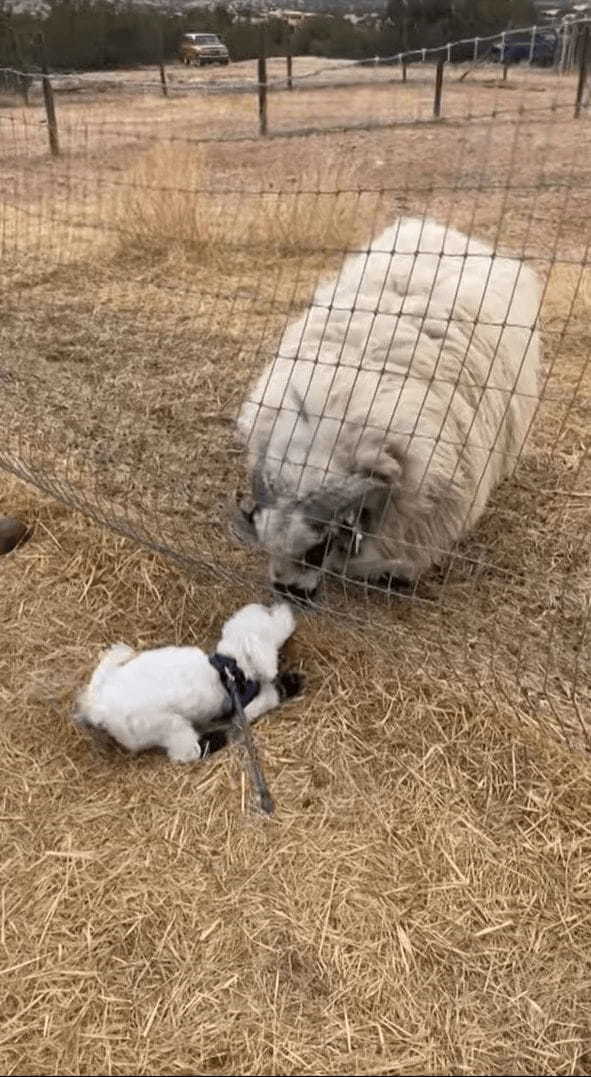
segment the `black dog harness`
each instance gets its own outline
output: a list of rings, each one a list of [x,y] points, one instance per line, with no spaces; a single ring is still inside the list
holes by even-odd
[[[260,690],[260,683],[255,680],[247,679],[243,671],[238,665],[234,658],[216,652],[209,657],[209,661],[219,675],[223,686],[232,701],[231,709],[229,716],[233,714],[235,709],[233,699],[233,695],[235,690],[243,709],[257,696]]]

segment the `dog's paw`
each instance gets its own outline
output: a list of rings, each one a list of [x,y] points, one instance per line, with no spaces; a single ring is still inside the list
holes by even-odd
[[[280,701],[293,698],[303,692],[305,681],[304,677],[300,673],[293,671],[288,671],[279,674],[274,682],[279,695]]]
[[[180,745],[169,748],[168,755],[171,762],[179,764],[188,764],[199,761],[202,757],[202,751],[198,740],[196,739],[194,743]]]
[[[201,753],[203,760],[219,751],[223,750],[228,744],[230,740],[228,732],[221,729],[217,729],[204,734],[200,738]]]

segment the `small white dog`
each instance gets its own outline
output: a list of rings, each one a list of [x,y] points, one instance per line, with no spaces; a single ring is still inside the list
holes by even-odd
[[[226,622],[215,654],[209,656],[195,646],[170,646],[138,653],[123,643],[116,644],[105,652],[88,685],[79,697],[75,714],[76,724],[103,738],[112,739],[133,753],[156,747],[164,749],[172,762],[189,763],[224,747],[232,735],[233,705],[228,684],[235,684],[248,721],[252,722],[301,690],[303,681],[298,673],[278,673],[278,652],[295,629],[294,614],[286,602],[268,608],[254,603],[243,607]]]

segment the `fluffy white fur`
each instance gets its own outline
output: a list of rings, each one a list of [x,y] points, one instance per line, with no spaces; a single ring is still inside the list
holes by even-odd
[[[80,726],[108,735],[132,753],[155,747],[164,749],[172,761],[185,764],[201,758],[200,735],[213,728],[228,711],[229,699],[219,675],[208,660],[208,655],[197,647],[165,647],[138,653],[121,642],[107,649],[78,702],[76,718]],[[282,603],[269,608],[255,604],[244,606],[226,622],[216,651],[235,659],[247,678],[260,681],[260,692],[244,710],[251,722],[278,705],[281,696],[276,682],[278,675],[278,652],[295,629],[294,617],[289,605]]]
[[[318,286],[310,308],[284,332],[277,355],[252,388],[239,416],[238,430],[247,447],[255,503],[243,515],[241,530],[265,545],[270,555],[272,581],[286,589],[312,591],[323,568],[368,580],[388,574],[410,581],[444,556],[481,515],[494,485],[511,471],[520,454],[537,405],[540,346],[537,324],[541,288],[533,271],[516,258],[497,256],[489,246],[430,220],[402,218],[372,242],[370,252],[347,257],[336,279]]]

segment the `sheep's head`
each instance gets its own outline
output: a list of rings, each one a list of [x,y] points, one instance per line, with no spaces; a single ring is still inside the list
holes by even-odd
[[[362,469],[351,475],[332,479],[302,497],[283,487],[275,487],[257,467],[253,473],[252,498],[243,499],[236,528],[242,540],[263,545],[270,557],[270,577],[274,590],[279,594],[301,603],[313,600],[323,574],[347,573],[347,566],[361,554],[364,538],[378,526],[387,498],[392,492],[392,476]]]

